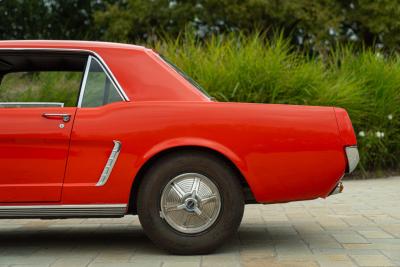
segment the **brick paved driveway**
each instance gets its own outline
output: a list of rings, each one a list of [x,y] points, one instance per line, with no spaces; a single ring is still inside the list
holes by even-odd
[[[0,266],[122,266],[292,266],[400,266],[400,176],[395,178],[360,181],[349,181],[345,183],[345,193],[327,199],[276,205],[247,205],[242,225],[237,235],[213,255],[201,256],[178,256],[168,255],[154,246],[146,237],[142,231],[136,216],[130,216],[120,219],[98,219],[42,220],[0,220]]]

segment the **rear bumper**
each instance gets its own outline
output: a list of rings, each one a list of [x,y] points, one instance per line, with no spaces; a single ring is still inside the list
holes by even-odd
[[[357,146],[347,146],[349,147],[345,147],[345,151],[346,155],[347,165],[345,173],[348,174],[354,171],[354,170],[357,166],[359,162],[359,154]],[[344,188],[342,181],[341,181],[344,176],[344,174],[339,180],[339,181],[335,187],[329,195],[332,195],[337,194],[342,192]]]
[[[359,159],[359,154],[357,146],[347,146],[349,147],[345,147],[345,151],[346,155],[347,163],[346,173],[348,174],[354,171],[354,170],[357,166],[359,162],[360,158]]]

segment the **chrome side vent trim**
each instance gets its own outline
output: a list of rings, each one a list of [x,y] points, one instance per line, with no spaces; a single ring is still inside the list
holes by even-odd
[[[117,140],[114,140],[114,146],[110,155],[108,159],[101,175],[98,182],[97,182],[96,186],[101,186],[105,185],[110,175],[119,155],[121,148],[121,142]]]

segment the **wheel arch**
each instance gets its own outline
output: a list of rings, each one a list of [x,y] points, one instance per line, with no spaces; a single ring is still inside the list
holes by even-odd
[[[166,148],[150,155],[145,156],[144,162],[134,177],[131,189],[128,206],[128,214],[136,214],[137,210],[137,196],[140,186],[140,185],[144,178],[146,173],[150,168],[154,164],[160,159],[176,153],[186,153],[191,152],[209,154],[216,156],[228,164],[237,175],[240,179],[245,197],[246,203],[256,203],[254,196],[248,183],[244,175],[241,170],[234,161],[224,153],[218,150],[206,146],[198,145],[180,145]]]

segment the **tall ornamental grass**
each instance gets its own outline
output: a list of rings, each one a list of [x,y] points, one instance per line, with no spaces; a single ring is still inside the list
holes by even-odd
[[[166,38],[152,45],[159,52],[167,57],[202,85],[212,96],[221,101],[269,103],[334,106],[346,108],[352,120],[357,136],[361,159],[359,174],[365,174],[371,171],[378,175],[389,170],[398,170],[400,154],[400,59],[397,55],[383,56],[376,51],[366,49],[357,52],[350,47],[340,47],[322,56],[309,56],[296,51],[280,36],[270,39],[257,35],[246,37],[238,35],[213,37],[204,42],[199,42],[190,34],[174,40]]]

